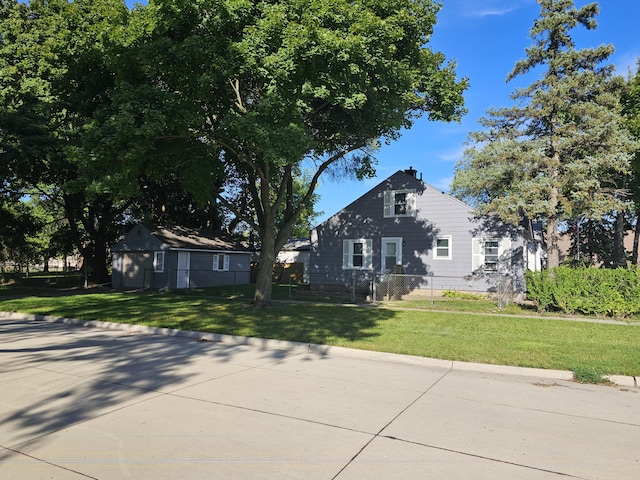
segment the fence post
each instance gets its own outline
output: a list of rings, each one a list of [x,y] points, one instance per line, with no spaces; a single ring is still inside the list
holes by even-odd
[[[376,292],[376,275],[375,269],[372,273],[372,282],[371,295],[372,295],[371,299],[372,303],[375,303],[377,299]]]
[[[355,272],[352,272],[352,284],[351,299],[354,304],[356,299],[355,290],[355,284],[356,286],[355,277]]]
[[[433,280],[434,276],[433,272],[429,272],[429,275],[431,279],[430,283],[431,297],[431,305],[433,308],[434,304],[434,291]]]

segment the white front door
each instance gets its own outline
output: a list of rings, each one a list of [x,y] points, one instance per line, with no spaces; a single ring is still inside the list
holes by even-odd
[[[189,272],[190,256],[190,252],[178,252],[177,273],[177,288],[189,288]]]
[[[381,248],[382,255],[381,262],[381,269],[383,273],[393,269],[397,265],[402,265],[402,238],[395,238],[383,238]]]

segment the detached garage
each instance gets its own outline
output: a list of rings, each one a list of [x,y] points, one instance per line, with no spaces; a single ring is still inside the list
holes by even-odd
[[[222,285],[237,285],[250,283],[250,250],[240,242],[225,233],[176,227],[149,227],[139,223],[125,235],[112,249],[112,284],[114,288],[125,289],[162,289],[197,288]]]

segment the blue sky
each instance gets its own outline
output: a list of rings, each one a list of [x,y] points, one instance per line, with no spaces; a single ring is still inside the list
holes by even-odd
[[[333,215],[396,171],[412,166],[421,174],[424,181],[446,192],[453,177],[454,166],[461,158],[469,132],[479,129],[478,119],[491,107],[507,107],[514,104],[508,95],[516,88],[529,85],[538,72],[513,80],[507,84],[504,80],[517,61],[525,56],[525,50],[532,42],[528,32],[541,11],[536,0],[441,0],[443,4],[429,47],[444,53],[448,60],[456,60],[458,77],[468,76],[471,85],[465,94],[467,114],[460,123],[429,122],[426,118],[418,120],[410,130],[404,132],[401,138],[389,145],[384,145],[375,155],[378,161],[376,177],[362,182],[324,179],[317,191],[321,198],[315,209],[323,213],[318,219],[318,223]],[[640,14],[640,0],[599,0],[598,29],[589,31],[579,26],[572,32],[578,48],[594,47],[603,44],[614,44],[616,51],[610,60],[616,67],[618,73],[626,76],[629,68],[636,71],[636,61],[640,56],[640,36],[637,31]],[[578,8],[592,2],[585,0],[574,0]]]

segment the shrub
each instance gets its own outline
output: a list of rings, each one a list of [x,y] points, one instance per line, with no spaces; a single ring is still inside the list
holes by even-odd
[[[463,300],[486,300],[486,296],[478,294],[463,292],[452,290],[446,290],[441,294],[446,298],[456,299]]]
[[[536,303],[538,310],[543,311],[555,310],[567,313],[579,313],[589,315],[603,315],[619,317],[624,317],[640,312],[640,270],[635,268],[631,269],[601,269],[590,267],[573,268],[569,267],[559,267],[550,271],[534,272],[527,272],[527,282],[528,298]]]

